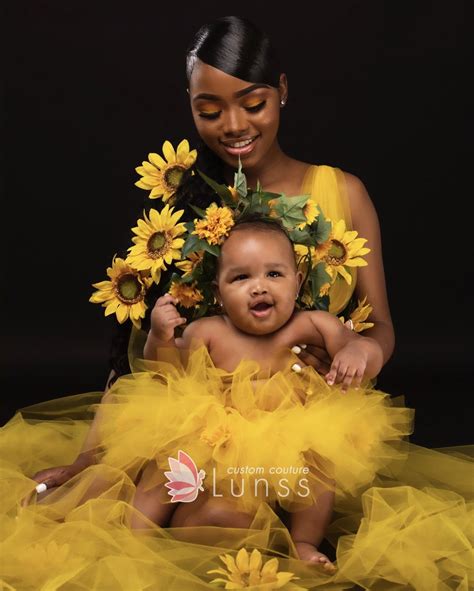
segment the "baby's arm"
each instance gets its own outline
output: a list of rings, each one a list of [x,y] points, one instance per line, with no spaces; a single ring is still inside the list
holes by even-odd
[[[208,318],[204,318],[196,320],[188,325],[184,331],[182,337],[175,338],[174,333],[175,327],[180,326],[186,323],[186,318],[180,316],[176,307],[178,300],[167,294],[157,299],[151,314],[151,326],[144,349],[144,358],[150,360],[158,360],[158,349],[163,347],[172,348],[187,349],[191,348],[191,340],[197,340],[209,348],[209,343],[210,335],[207,329]]]
[[[364,337],[350,330],[341,323],[339,319],[327,312],[319,311],[314,311],[308,313],[314,327],[320,332],[328,352],[332,358],[331,368],[326,376],[327,384],[341,383],[344,390],[351,386],[358,387],[364,377],[373,378],[379,373],[383,365],[383,350],[376,340],[369,337]]]

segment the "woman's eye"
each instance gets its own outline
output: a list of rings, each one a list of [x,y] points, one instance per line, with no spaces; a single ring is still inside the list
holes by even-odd
[[[277,277],[281,276],[281,273],[277,271],[271,271],[268,273],[270,277]]]
[[[265,106],[266,102],[266,100],[265,100],[260,103],[254,106],[245,107],[247,111],[253,112],[257,112],[261,110]]]
[[[199,117],[201,117],[207,119],[215,119],[220,115],[220,111],[216,111],[218,112],[204,113],[205,112],[199,113]]]

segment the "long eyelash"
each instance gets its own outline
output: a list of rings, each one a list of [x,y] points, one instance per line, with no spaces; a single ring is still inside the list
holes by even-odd
[[[261,110],[266,104],[267,101],[265,100],[260,103],[252,107],[245,107],[247,111],[253,112],[257,112]]]
[[[199,117],[201,117],[207,119],[215,119],[219,116],[220,112],[219,110],[219,112],[208,114],[203,113],[199,113]]]

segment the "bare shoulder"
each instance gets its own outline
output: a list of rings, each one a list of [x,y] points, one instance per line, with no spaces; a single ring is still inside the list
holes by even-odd
[[[205,345],[209,345],[212,335],[216,334],[216,332],[223,330],[224,326],[223,319],[217,316],[213,316],[211,317],[203,317],[195,320],[185,327],[184,331],[182,336],[185,342],[189,343],[193,340],[204,342]]]
[[[343,171],[347,189],[347,193],[351,211],[354,221],[362,221],[369,216],[376,216],[375,207],[365,185],[359,177],[350,173]]]

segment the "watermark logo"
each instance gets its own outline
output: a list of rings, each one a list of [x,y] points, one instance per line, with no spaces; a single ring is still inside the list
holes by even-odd
[[[229,495],[235,497],[240,497],[247,493],[258,497],[262,495],[268,498],[270,485],[278,497],[284,498],[294,495],[301,497],[308,497],[310,493],[308,478],[309,470],[308,466],[273,466],[269,467],[255,466],[229,466],[226,470],[227,476],[226,481],[229,486]],[[169,482],[164,485],[169,489],[168,494],[172,497],[171,502],[193,502],[197,497],[200,491],[204,491],[203,481],[207,473],[202,469],[198,471],[196,464],[190,456],[183,451],[178,450],[178,458],[167,457],[171,470],[164,473]],[[223,493],[217,492],[217,485],[216,469],[212,467],[212,482],[208,484],[213,497],[222,497]],[[253,491],[249,489],[252,483],[253,479]],[[290,480],[294,483],[290,487]],[[295,482],[297,476],[301,477]],[[245,485],[245,480],[247,484],[247,491]],[[280,477],[276,482],[276,477]],[[252,477],[249,481],[248,476]]]
[[[198,470],[195,463],[190,456],[180,449],[178,452],[178,458],[167,457],[171,471],[164,472],[169,481],[165,486],[170,489],[167,493],[172,497],[171,502],[192,502],[197,498],[199,491],[204,491],[202,483],[206,475],[204,470]]]

